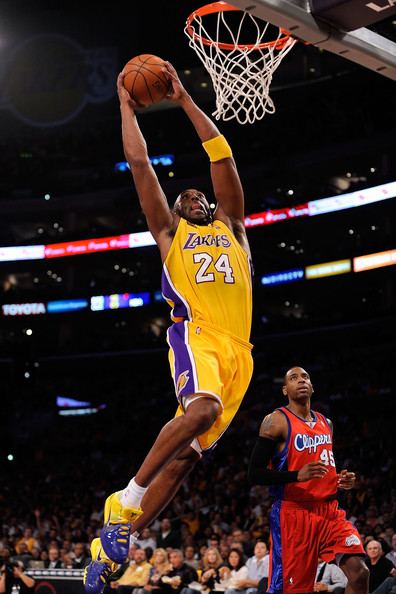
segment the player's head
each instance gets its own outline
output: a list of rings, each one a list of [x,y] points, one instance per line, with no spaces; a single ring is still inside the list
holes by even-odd
[[[188,189],[180,193],[175,202],[173,208],[173,212],[190,222],[199,225],[207,225],[211,223],[213,219],[212,213],[207,200],[203,193],[196,189]]]
[[[284,395],[288,396],[289,400],[299,400],[311,396],[314,391],[309,374],[301,367],[296,366],[289,369],[284,376],[284,381],[282,390]]]

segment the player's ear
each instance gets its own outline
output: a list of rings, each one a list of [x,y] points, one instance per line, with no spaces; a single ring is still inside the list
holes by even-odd
[[[285,396],[287,396],[287,389],[285,385],[282,386],[282,391]]]
[[[177,214],[179,214],[180,206],[180,194],[176,199],[172,208],[172,211]]]

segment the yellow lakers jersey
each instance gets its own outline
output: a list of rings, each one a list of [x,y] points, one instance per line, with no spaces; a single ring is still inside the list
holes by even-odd
[[[171,317],[173,321],[189,320],[199,324],[205,322],[216,326],[223,330],[228,331],[243,340],[249,341],[251,328],[252,306],[252,272],[249,256],[238,242],[233,234],[223,222],[216,220],[208,226],[195,225],[181,218],[169,252],[163,267],[162,280],[162,293],[172,308]]]

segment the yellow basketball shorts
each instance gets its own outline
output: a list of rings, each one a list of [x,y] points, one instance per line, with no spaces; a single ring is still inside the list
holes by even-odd
[[[169,353],[169,360],[179,406],[175,416],[179,416],[184,413],[183,400],[190,395],[198,394],[216,399],[221,404],[221,411],[220,415],[212,427],[205,433],[197,438],[191,445],[201,454],[207,454],[216,444],[233,419],[241,403],[249,385],[253,370],[253,362],[251,354],[252,345],[227,332],[209,324],[202,325],[186,321],[174,323],[168,330],[167,339],[170,348]]]

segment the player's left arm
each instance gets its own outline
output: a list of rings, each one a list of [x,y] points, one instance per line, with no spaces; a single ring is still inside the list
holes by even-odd
[[[211,175],[214,193],[217,203],[215,218],[221,220],[230,227],[243,247],[248,251],[248,247],[244,224],[244,193],[235,162],[231,149],[215,124],[196,104],[184,88],[174,68],[169,62],[165,62],[165,74],[172,83],[172,93],[167,96],[168,100],[179,103],[192,123],[211,160]]]
[[[354,472],[350,472],[344,468],[337,476],[337,487],[347,490],[352,489],[355,485],[356,477]],[[327,419],[332,433],[333,435],[333,425],[330,419]]]

